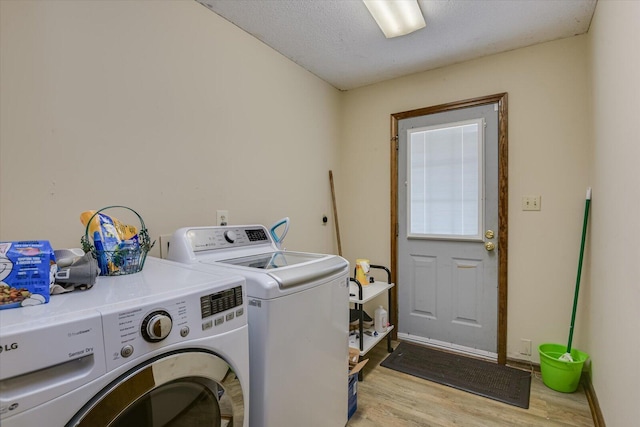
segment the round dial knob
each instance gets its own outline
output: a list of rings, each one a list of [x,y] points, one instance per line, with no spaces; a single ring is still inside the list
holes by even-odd
[[[151,342],[157,342],[166,338],[169,334],[172,328],[172,320],[168,312],[164,311],[156,311],[149,314],[143,321],[141,329],[142,335],[145,340]]]
[[[229,230],[224,232],[224,236],[226,241],[230,243],[234,243],[237,237],[235,231],[231,230]]]

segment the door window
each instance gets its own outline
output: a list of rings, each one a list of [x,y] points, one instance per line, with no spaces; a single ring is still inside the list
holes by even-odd
[[[484,119],[475,119],[466,121],[406,130],[409,144],[407,184],[409,197],[407,197],[408,237],[465,240],[482,240],[483,220],[484,154]]]

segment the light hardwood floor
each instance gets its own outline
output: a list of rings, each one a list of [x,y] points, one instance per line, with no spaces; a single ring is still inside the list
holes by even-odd
[[[543,383],[539,372],[534,372],[531,388],[529,409],[523,409],[418,378],[379,366],[380,362],[387,356],[386,344],[384,340],[366,355],[369,361],[364,369],[364,380],[358,383],[357,401],[358,409],[349,421],[346,427],[376,427],[407,426],[411,427],[448,426],[478,427],[497,426],[594,426],[586,396],[581,384],[575,393],[560,393],[546,387]],[[399,343],[393,342],[394,348]]]

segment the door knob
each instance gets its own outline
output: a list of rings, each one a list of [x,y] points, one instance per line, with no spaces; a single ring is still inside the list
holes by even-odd
[[[486,242],[485,245],[485,249],[488,251],[493,251],[495,248],[495,244],[492,242]]]

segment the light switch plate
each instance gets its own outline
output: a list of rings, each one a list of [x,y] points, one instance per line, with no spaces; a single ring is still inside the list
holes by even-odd
[[[539,195],[535,195],[533,196],[523,196],[522,199],[522,210],[525,211],[540,211],[541,209],[541,196]]]

